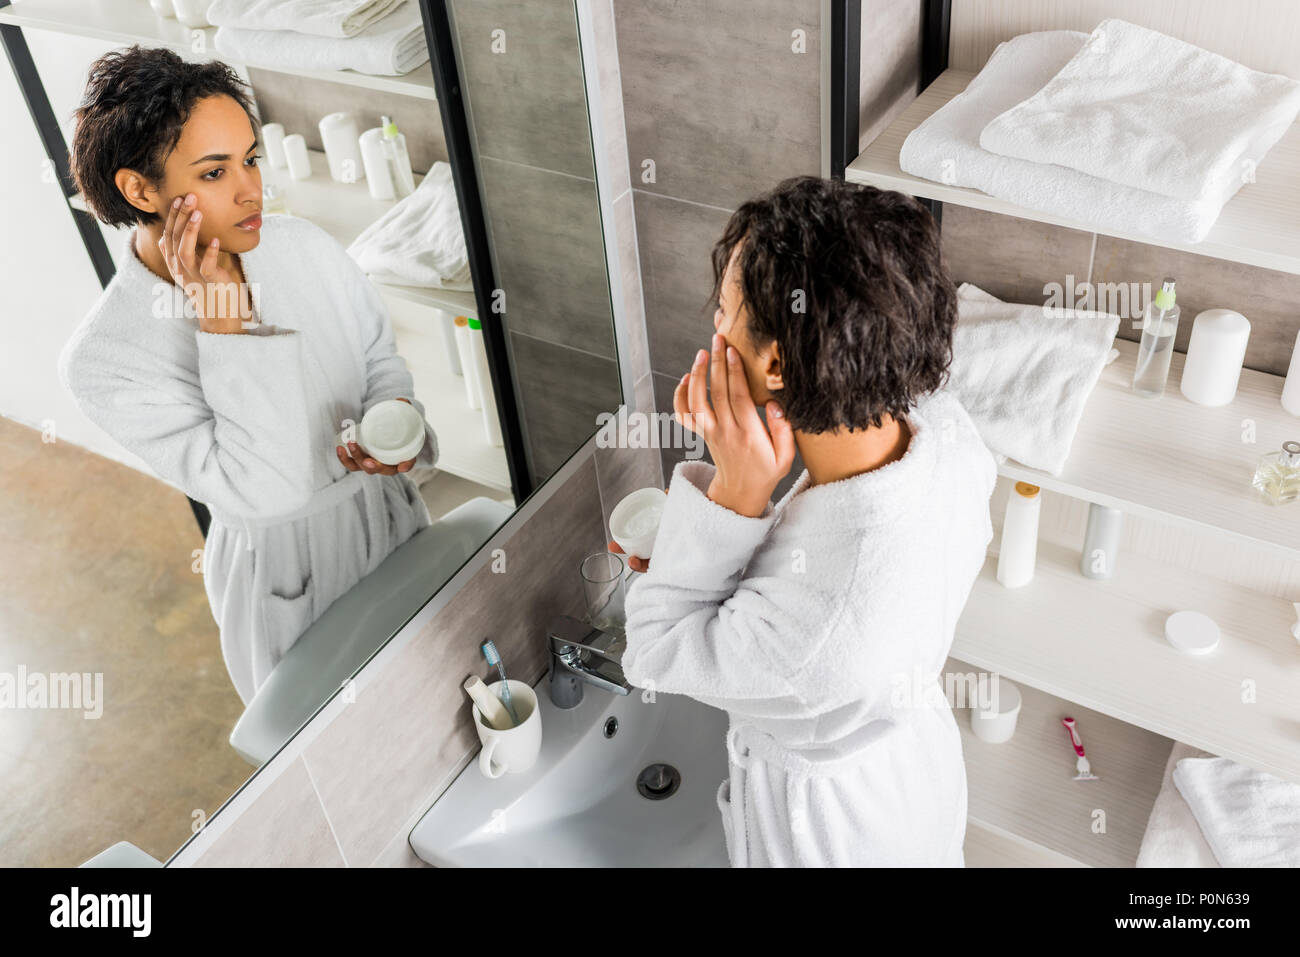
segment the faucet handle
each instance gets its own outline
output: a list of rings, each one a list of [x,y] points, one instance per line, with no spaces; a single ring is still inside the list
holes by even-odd
[[[606,646],[617,637],[573,617],[564,615],[552,620],[547,629],[548,639],[553,649],[562,654],[565,646],[572,648],[584,650],[616,663],[620,663],[619,659],[608,651]]]

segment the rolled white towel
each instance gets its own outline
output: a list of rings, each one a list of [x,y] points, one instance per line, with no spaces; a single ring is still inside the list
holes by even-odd
[[[402,75],[430,60],[419,5],[407,2],[382,19],[375,21],[354,36],[343,38],[316,36],[289,30],[254,30],[223,26],[217,29],[214,40],[217,52],[231,60],[276,68],[288,68],[327,72],[348,69],[371,75]]]
[[[347,251],[374,280],[402,285],[465,290],[473,289],[455,188],[449,163],[437,161],[414,192],[397,203],[356,238]]]
[[[973,188],[1024,207],[1056,215],[1072,223],[1109,233],[1134,234],[1165,242],[1199,243],[1211,229],[1229,195],[1208,199],[1187,202],[1127,186],[1061,166],[1039,163],[991,152],[980,145],[981,132],[991,120],[1039,90],[1076,54],[1088,36],[1078,31],[1043,31],[1023,34],[999,44],[979,74],[957,95],[913,130],[903,144],[899,157],[900,169],[912,175],[958,187]]]
[[[372,23],[383,18],[408,0],[214,0],[206,15],[212,25],[254,30],[287,30],[320,36],[341,38],[354,36]]]
[[[1254,168],[1300,113],[1300,81],[1278,74],[1264,73],[1149,28],[1113,18],[1102,21],[1068,63],[1035,94],[990,121],[978,139],[984,150],[1029,161],[1061,166],[1121,184],[1188,201],[1227,198],[1253,176]]]
[[[1189,806],[1217,860],[1223,867],[1300,867],[1300,785],[1221,757],[1180,759],[1173,772],[1173,781]]]

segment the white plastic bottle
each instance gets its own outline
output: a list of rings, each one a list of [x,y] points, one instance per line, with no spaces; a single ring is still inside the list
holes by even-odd
[[[1019,588],[1032,580],[1035,566],[1040,506],[1039,487],[1025,482],[1016,482],[1009,496],[1005,512],[998,558],[997,580],[1007,588]]]
[[[398,199],[411,195],[415,189],[411,164],[404,135],[398,131],[396,124],[387,116],[382,116],[383,142],[386,156],[390,169],[390,175]]]
[[[1298,332],[1287,374],[1284,383],[1281,399],[1282,406],[1291,415],[1300,416],[1300,332]]]

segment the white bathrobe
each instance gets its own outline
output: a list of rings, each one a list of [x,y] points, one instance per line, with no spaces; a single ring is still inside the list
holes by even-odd
[[[160,478],[209,507],[212,519],[202,563],[206,590],[232,682],[245,704],[308,625],[431,518],[414,482],[405,473],[387,476],[348,471],[336,458],[336,434],[380,400],[405,397],[424,415],[404,360],[396,352],[390,320],[376,288],[333,237],[308,220],[288,215],[266,215],[258,247],[239,255],[260,327],[240,335],[201,332],[196,314],[179,288],[151,272],[134,252],[134,233],[129,231],[119,270],[64,348],[59,360],[59,376],[88,417],[150,466]],[[417,460],[431,466],[437,458],[437,437],[426,421],[426,443]]]
[[[686,695],[729,712],[729,776],[717,791],[731,866],[962,866],[967,803],[960,734],[937,678],[992,534],[988,505],[996,477],[996,464],[956,397],[941,390],[921,398],[907,416],[914,433],[904,457],[883,467],[830,484],[810,487],[806,470],[782,499],[758,518],[741,516],[710,501],[706,493],[715,468],[704,462],[682,462],[675,469],[649,569],[629,590],[624,676],[637,687]]]

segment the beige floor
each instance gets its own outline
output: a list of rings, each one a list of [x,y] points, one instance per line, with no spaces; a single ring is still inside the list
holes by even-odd
[[[70,710],[0,709],[0,866],[76,866],[117,840],[127,840],[164,860],[189,836],[197,811],[209,817],[249,775],[252,769],[228,746],[228,734],[243,709],[225,670],[201,575],[192,571],[193,552],[204,544],[185,497],[159,481],[69,443],[42,444],[39,432],[0,417],[0,651],[0,673],[100,672],[103,676],[104,709],[97,721]],[[439,472],[420,487],[434,517],[475,495],[506,496]]]

